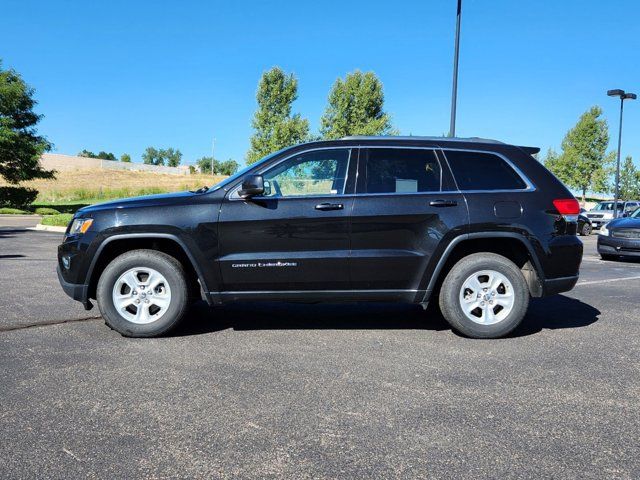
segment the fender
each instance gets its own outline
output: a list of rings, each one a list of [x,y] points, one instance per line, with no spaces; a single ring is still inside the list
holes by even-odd
[[[428,303],[442,270],[454,248],[463,241],[484,238],[512,238],[521,242],[526,248],[532,261],[540,282],[544,282],[544,278],[543,271],[538,258],[530,241],[527,237],[521,234],[513,232],[492,231],[486,232],[478,232],[463,234],[456,237],[450,241],[437,263],[433,271],[429,280],[425,294],[423,299],[420,303],[424,304]]]
[[[159,238],[172,240],[177,243],[187,256],[197,275],[205,295],[207,302],[212,306],[212,301],[209,289],[206,284],[205,279],[200,267],[194,258],[190,250],[182,240],[177,236],[173,234],[163,233],[132,233],[130,234],[117,234],[107,237],[99,246],[94,255],[86,275],[87,281],[87,285],[91,284],[94,269],[106,245],[116,240],[148,238],[155,239]]]

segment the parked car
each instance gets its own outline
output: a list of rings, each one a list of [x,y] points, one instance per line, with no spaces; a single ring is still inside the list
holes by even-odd
[[[195,191],[135,198],[94,205],[77,211],[58,250],[58,275],[64,291],[90,309],[95,298],[106,324],[126,336],[147,337],[165,334],[182,320],[190,303],[202,296],[211,305],[237,301],[266,300],[310,302],[395,301],[426,305],[435,300],[453,328],[472,338],[496,338],[511,332],[524,318],[530,299],[570,290],[577,283],[583,245],[576,235],[579,204],[567,188],[531,156],[540,149],[510,145],[491,140],[430,137],[350,137],[339,140],[307,143],[276,152],[213,187]]]
[[[598,239],[597,246],[598,252],[603,259],[613,259],[626,256],[633,257],[640,257],[640,209],[637,209],[629,216],[613,220],[601,229]]]
[[[593,229],[591,221],[585,214],[585,209],[581,208],[578,216],[577,225],[577,233],[582,236],[589,236],[592,232]]]
[[[614,218],[614,201],[604,201],[598,203],[592,210],[586,213],[586,216],[591,220],[593,229],[597,229],[606,224]],[[619,216],[623,216],[637,209],[640,205],[640,201],[635,200],[631,201],[618,201],[617,206]]]

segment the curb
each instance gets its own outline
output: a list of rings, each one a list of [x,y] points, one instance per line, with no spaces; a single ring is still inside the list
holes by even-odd
[[[56,226],[51,226],[39,224],[38,224],[34,227],[27,228],[30,230],[55,232],[62,233],[66,232],[66,227]]]
[[[32,214],[0,214],[0,218],[12,218],[31,219],[37,217],[41,217],[40,215]]]

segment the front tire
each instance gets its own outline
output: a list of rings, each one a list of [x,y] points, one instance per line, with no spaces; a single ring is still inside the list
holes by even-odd
[[[471,338],[499,338],[511,332],[521,323],[528,308],[530,294],[523,274],[515,264],[505,257],[492,253],[476,253],[465,257],[456,263],[446,276],[440,291],[439,303],[442,314],[454,329]]]
[[[102,273],[98,282],[96,294],[99,308],[106,324],[124,336],[131,337],[153,337],[163,335],[175,327],[185,315],[189,304],[189,291],[185,273],[181,264],[174,258],[162,252],[143,249],[122,254],[109,263]]]

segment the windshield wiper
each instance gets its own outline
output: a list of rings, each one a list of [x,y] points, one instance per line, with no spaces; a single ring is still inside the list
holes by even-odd
[[[204,186],[196,190],[192,191],[189,192],[199,194],[205,193],[208,191],[209,187],[208,186]]]

